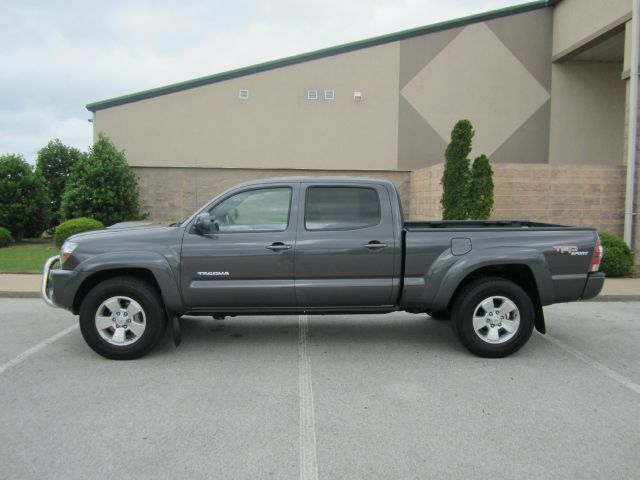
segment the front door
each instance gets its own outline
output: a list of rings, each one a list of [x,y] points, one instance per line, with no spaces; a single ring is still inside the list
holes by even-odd
[[[400,247],[395,241],[389,192],[381,185],[364,186],[343,184],[335,185],[324,185],[302,184],[303,188],[304,206],[299,213],[298,232],[296,248],[296,293],[299,307],[376,307],[390,305],[394,274],[394,263]]]
[[[297,185],[270,186],[232,192],[209,209],[212,227],[209,232],[198,233],[192,225],[185,232],[182,249],[182,261],[181,278],[183,295],[186,306],[191,309],[210,309],[270,307],[292,307],[296,305],[293,274],[293,265],[295,246]]]

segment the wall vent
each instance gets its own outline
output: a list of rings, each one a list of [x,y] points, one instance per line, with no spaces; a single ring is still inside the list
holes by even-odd
[[[239,92],[239,99],[244,100],[248,100],[249,98],[249,90],[247,89],[240,89]]]
[[[333,90],[325,90],[324,93],[324,100],[327,101],[333,101],[335,98],[335,91]]]
[[[318,98],[318,91],[316,90],[308,90],[307,93],[307,100],[312,101],[316,101]]]
[[[361,102],[363,99],[363,93],[360,91],[354,91],[353,94],[353,101],[356,102]]]

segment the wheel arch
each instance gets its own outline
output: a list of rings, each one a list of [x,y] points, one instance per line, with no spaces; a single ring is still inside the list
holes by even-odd
[[[124,276],[137,278],[144,281],[151,286],[162,296],[162,291],[154,275],[149,269],[141,268],[109,268],[92,273],[82,282],[76,292],[72,305],[73,313],[78,315],[82,302],[91,289],[100,283],[111,278],[120,277]]]
[[[483,278],[496,277],[511,281],[523,289],[529,296],[534,306],[535,318],[535,327],[541,334],[546,332],[543,308],[542,309],[543,302],[541,298],[540,285],[533,270],[529,265],[522,263],[503,263],[482,266],[470,271],[456,286],[451,293],[446,301],[446,308],[450,308],[453,303],[462,290],[470,283],[478,279]]]
[[[74,294],[72,305],[72,311],[77,315],[82,302],[92,287],[105,280],[118,276],[129,276],[142,279],[158,291],[168,311],[180,314],[184,310],[178,282],[169,263],[165,257],[151,252],[111,252],[106,254],[95,256],[80,264],[77,268],[86,275]]]

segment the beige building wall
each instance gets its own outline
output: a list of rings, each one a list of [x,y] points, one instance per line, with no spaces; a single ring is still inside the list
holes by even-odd
[[[154,220],[166,220],[186,216],[217,194],[240,182],[264,177],[299,175],[342,175],[387,178],[396,184],[409,219],[441,219],[440,201],[444,151],[455,121],[470,117],[476,129],[473,155],[486,152],[493,161],[496,188],[493,218],[522,218],[563,224],[590,225],[621,235],[624,209],[625,80],[621,79],[625,66],[621,57],[607,57],[630,16],[631,0],[563,0],[551,8],[536,8],[512,15],[488,17],[474,23],[458,23],[449,28],[337,54],[144,99],[98,108],[94,115],[94,133],[105,132],[126,155],[139,174],[142,203]],[[308,101],[307,90],[318,90],[318,100]],[[334,90],[335,100],[324,101],[324,90]],[[249,90],[249,99],[239,99],[240,88]],[[358,103],[352,97],[356,90],[364,95]],[[640,248],[640,233],[635,248]]]
[[[132,166],[180,167],[285,168],[354,170],[392,170],[397,168],[399,44],[396,42],[307,62],[96,111],[94,133],[106,132],[118,147],[124,150]],[[307,101],[308,89],[318,90],[318,101]],[[324,89],[335,91],[335,101],[324,101]],[[239,100],[239,89],[249,89],[249,100]],[[353,100],[355,90],[363,93],[363,100],[359,102]]]
[[[552,65],[552,88],[549,163],[554,164],[593,165],[601,164],[616,165],[623,163],[624,142],[625,108],[625,82],[621,79],[622,63],[568,61]]]
[[[149,98],[98,109],[94,115],[94,133],[105,132],[126,154],[132,166],[161,167],[375,170],[411,170],[441,162],[455,121],[468,117],[475,125],[474,154],[490,154],[496,162],[546,162],[548,154],[550,98],[551,8],[538,9],[402,39],[396,41],[212,83]],[[319,99],[313,102],[307,99],[307,90],[317,90]],[[324,101],[324,90],[335,91],[334,101]],[[240,88],[249,90],[248,100],[239,99]],[[364,100],[356,102],[353,97],[355,91],[362,92]]]
[[[474,139],[472,156],[483,154],[492,155],[527,120],[548,101],[549,93],[491,29],[484,22],[467,26],[417,75],[401,90],[401,94],[424,118],[445,142],[449,141],[451,131],[457,121],[463,118],[471,120],[477,130]]]
[[[625,169],[621,166],[569,166],[533,164],[494,164],[494,208],[491,219],[520,219],[579,226],[590,226],[621,236],[623,228]],[[410,182],[410,206],[406,209],[411,220],[440,220],[442,212],[439,202],[442,192],[440,181],[443,170],[442,164],[411,172]]]
[[[553,56],[557,58],[567,54],[621,24],[630,18],[632,4],[630,0],[562,0],[554,7],[553,30]]]
[[[412,170],[442,162],[445,149],[455,122],[464,118],[471,120],[476,130],[472,157],[483,153],[492,157],[495,162],[514,162],[521,163],[546,162],[548,157],[549,119],[550,112],[551,9],[538,9],[526,12],[446,30],[401,41],[400,50],[400,94],[398,164]]]

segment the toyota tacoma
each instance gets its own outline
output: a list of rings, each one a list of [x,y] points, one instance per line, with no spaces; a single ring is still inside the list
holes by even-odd
[[[138,358],[153,349],[169,324],[177,346],[180,340],[180,316],[206,315],[218,318],[237,315],[334,314],[381,314],[396,311],[419,313],[450,320],[454,332],[468,350],[484,357],[504,357],[523,347],[534,329],[545,333],[544,305],[592,298],[601,291],[605,275],[598,271],[603,252],[596,230],[525,221],[404,221],[399,196],[392,183],[383,180],[340,177],[292,177],[259,180],[238,185],[217,196],[187,219],[169,226],[119,225],[103,230],[77,234],[67,239],[58,255],[45,262],[41,293],[48,305],[61,307],[79,315],[80,331],[91,349],[111,359]]]

